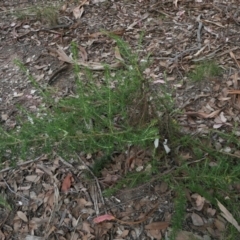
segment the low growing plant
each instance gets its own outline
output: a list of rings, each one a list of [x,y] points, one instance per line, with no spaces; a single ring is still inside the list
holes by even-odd
[[[66,155],[79,151],[92,152],[102,149],[107,154],[114,150],[121,150],[128,144],[146,146],[156,138],[158,134],[158,130],[154,119],[144,117],[150,113],[143,112],[142,105],[144,105],[146,98],[142,97],[147,89],[147,85],[143,90],[143,83],[145,80],[142,74],[143,70],[138,62],[137,56],[133,54],[127,44],[118,39],[117,43],[122,55],[126,60],[127,64],[121,69],[115,70],[114,75],[111,69],[106,65],[103,77],[101,84],[96,84],[97,79],[93,78],[88,69],[82,69],[75,63],[74,68],[76,79],[76,94],[63,99],[56,103],[51,100],[49,92],[39,86],[35,86],[43,97],[44,106],[53,106],[50,108],[40,108],[38,114],[31,114],[27,112],[23,113],[24,118],[19,118],[17,128],[11,131],[6,131],[1,128],[0,141],[0,153],[3,155],[16,155],[24,158],[44,152],[50,152],[54,150],[61,154]],[[24,65],[18,62],[18,66],[27,74],[29,79],[34,85],[37,84],[33,77],[28,72]],[[75,60],[77,61],[77,46],[73,42],[72,47],[72,52]],[[85,81],[78,76],[80,71],[84,72],[87,77],[87,81]],[[131,119],[138,119],[137,123]]]
[[[49,5],[51,4],[48,5],[43,7],[39,5],[38,6],[21,9],[16,11],[14,14],[19,20],[29,20],[40,21],[42,24],[50,26],[53,26],[58,24],[59,10],[59,6],[54,6],[53,4]]]
[[[194,70],[193,71],[189,73],[189,77],[192,81],[196,81],[196,82],[208,79],[209,78],[215,77],[221,75],[222,71],[222,69],[213,61],[205,61],[207,62],[203,62],[196,65]]]
[[[206,139],[196,136],[191,136],[180,133],[178,124],[172,119],[175,113],[174,102],[167,88],[164,88],[158,97],[154,96],[150,99],[150,86],[142,74],[146,65],[141,65],[137,55],[132,52],[128,45],[118,38],[114,37],[124,61],[122,69],[112,71],[106,64],[101,80],[95,78],[89,69],[80,68],[77,62],[77,47],[74,42],[71,49],[74,61],[74,70],[76,78],[76,90],[75,94],[62,99],[57,104],[52,100],[49,90],[41,88],[21,62],[16,63],[27,75],[29,79],[43,98],[43,105],[35,115],[21,110],[22,114],[18,119],[17,127],[10,131],[0,128],[0,153],[1,159],[14,159],[32,157],[41,153],[55,151],[64,156],[69,156],[79,152],[93,153],[100,150],[106,156],[110,156],[113,151],[123,151],[127,145],[153,146],[153,142],[157,137],[161,143],[166,138],[172,151],[167,155],[162,149],[160,154],[155,150],[150,163],[152,167],[151,172],[132,172],[127,174],[109,189],[105,189],[105,195],[109,196],[126,186],[134,187],[140,184],[152,181],[152,174],[155,181],[162,180],[166,181],[175,194],[175,205],[171,223],[172,233],[171,238],[174,239],[178,230],[182,229],[182,223],[184,219],[187,200],[184,190],[189,189],[192,193],[196,192],[207,199],[216,207],[215,197],[219,199],[234,215],[237,221],[240,221],[239,212],[239,194],[233,189],[233,185],[240,183],[240,168],[237,155],[225,153],[215,149],[211,144],[204,144]],[[198,66],[191,78],[199,80],[219,74],[221,70],[213,64],[204,64]],[[238,149],[239,145],[238,137],[233,133],[223,133],[219,131],[214,131],[225,141],[227,146]],[[92,166],[95,176],[111,161],[110,157],[103,157]],[[237,230],[230,226],[228,230],[229,234],[225,239],[237,239]],[[190,153],[193,162],[183,158],[176,164],[181,151]],[[172,167],[170,161],[174,162],[174,171],[161,175],[158,170],[160,165],[164,170]],[[86,77],[79,78],[80,72]],[[208,135],[207,140],[211,139]]]

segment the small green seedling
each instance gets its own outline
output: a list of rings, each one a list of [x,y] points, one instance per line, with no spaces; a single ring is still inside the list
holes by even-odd
[[[199,64],[195,66],[195,69],[191,72],[189,74],[190,79],[196,82],[208,79],[214,77],[218,76],[222,73],[222,69],[213,61],[207,61],[209,62],[204,62]]]

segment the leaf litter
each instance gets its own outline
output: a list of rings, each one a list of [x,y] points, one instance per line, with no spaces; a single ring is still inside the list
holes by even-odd
[[[81,60],[77,64],[95,70],[103,70],[106,62],[111,68],[119,68],[123,59],[113,41],[100,31],[105,26],[106,30],[128,39],[132,48],[138,51],[137,41],[141,40],[140,32],[145,31],[144,45],[146,49],[139,54],[151,53],[154,60],[145,75],[155,85],[169,83],[175,91],[176,106],[184,112],[178,117],[184,133],[193,133],[208,134],[211,129],[232,129],[239,113],[239,54],[240,48],[236,45],[239,29],[236,6],[217,1],[213,4],[202,1],[164,1],[158,2],[135,1],[129,4],[122,1],[115,1],[106,4],[102,1],[83,1],[78,4],[62,5],[62,17],[68,22],[53,26],[46,26],[30,18],[25,21],[6,15],[9,11],[29,7],[26,2],[9,3],[3,0],[0,4],[1,21],[0,30],[4,37],[3,45],[0,55],[1,75],[0,88],[1,92],[0,101],[1,121],[9,130],[16,126],[17,105],[23,106],[31,112],[36,112],[41,104],[41,98],[25,77],[11,61],[15,58],[20,58],[29,68],[40,84],[51,84],[58,89],[55,98],[60,98],[70,91],[74,83],[70,68],[61,67],[63,63],[72,64],[69,49],[70,42],[77,39],[80,43]],[[141,229],[128,223],[136,222],[145,223],[145,234],[151,239],[163,239],[169,230],[169,224],[173,210],[172,198],[168,186],[163,182],[154,186],[154,191],[149,190],[150,184],[131,190],[123,189],[113,199],[108,198],[105,207],[101,200],[102,196],[96,182],[88,182],[81,176],[86,166],[79,166],[79,162],[67,162],[58,156],[46,156],[20,164],[17,169],[6,166],[1,172],[1,188],[8,192],[7,197],[13,211],[9,217],[9,209],[3,210],[0,233],[1,239],[13,238],[24,239],[47,239],[55,235],[62,239],[103,239],[111,231],[116,237],[124,239],[131,237],[136,240],[144,237]],[[187,231],[180,231],[175,239],[201,239],[208,234],[214,239],[220,239],[226,223],[216,210],[199,193],[189,193],[191,231],[201,232],[201,236]],[[149,158],[148,154],[142,155],[138,153],[145,150],[135,149],[127,156],[123,153],[115,157],[110,167],[102,171],[102,179],[97,180],[101,186],[112,186],[128,172],[143,171]],[[218,59],[218,63],[224,71],[223,76],[205,77],[199,83],[194,83],[181,76],[195,68],[195,63],[214,59]],[[239,231],[239,225],[228,210],[219,202],[217,202],[223,217]],[[184,153],[185,159],[191,159],[190,153]],[[216,143],[223,149],[220,137]],[[165,79],[162,73],[166,71],[169,76]],[[114,222],[117,218],[125,223]],[[90,192],[90,185],[95,186]],[[21,44],[26,46],[26,52]],[[230,17],[223,17],[226,13]],[[148,213],[154,210],[149,217]],[[159,217],[163,211],[163,216]]]

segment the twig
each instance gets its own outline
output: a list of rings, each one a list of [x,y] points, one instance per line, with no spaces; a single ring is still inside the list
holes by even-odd
[[[43,159],[47,156],[45,154],[41,155],[42,156],[35,158],[37,159],[27,161],[22,163],[17,163],[17,167],[22,167],[20,166],[26,165],[30,163],[36,162],[37,161],[42,160],[43,157]],[[7,167],[7,168],[0,170],[0,174],[1,173],[8,171],[12,169],[14,169],[14,167]]]
[[[218,49],[213,52],[203,57],[196,59],[192,59],[193,62],[203,61],[204,60],[208,60],[212,58],[216,55],[216,53],[220,51],[222,49]]]
[[[239,49],[239,46],[235,46],[237,47],[234,47],[225,51],[218,54],[217,57],[224,56],[222,55],[229,54],[231,52],[236,50]]]
[[[201,49],[199,47],[195,47],[193,48],[187,49],[180,53],[175,56],[174,58],[170,59],[172,62],[176,62],[178,59],[178,58],[182,57],[181,58],[187,53],[193,51]]]
[[[203,26],[203,24],[201,20],[200,21],[201,15],[201,14],[197,17],[197,21],[199,22],[197,33],[197,35],[198,47],[201,48],[201,30]]]
[[[209,54],[203,57],[196,59],[191,60],[194,62],[202,61],[203,60],[210,59],[214,57],[216,55],[216,57],[218,57],[222,56],[226,54],[230,54],[229,53],[238,49],[239,49],[238,45],[237,47],[235,47],[231,49],[229,49],[223,52],[218,53],[220,54],[216,54],[218,52],[222,50],[222,48],[220,48]]]
[[[219,153],[227,155],[233,157],[240,159],[240,156],[238,155],[229,153],[222,151],[220,152],[219,150]]]
[[[205,157],[203,158],[189,162],[185,163],[188,165],[195,163],[200,162],[206,159]]]
[[[93,203],[94,203],[96,215],[100,215],[99,214],[98,198],[96,192],[97,192],[96,189],[96,184],[91,184],[90,187],[90,194],[92,198]],[[105,212],[106,214],[106,209]]]
[[[60,156],[58,156],[60,161],[68,167],[70,168],[74,168],[71,164],[66,161]]]

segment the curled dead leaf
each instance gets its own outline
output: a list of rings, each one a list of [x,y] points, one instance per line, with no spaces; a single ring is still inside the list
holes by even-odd
[[[214,222],[215,227],[221,232],[225,231],[225,224],[221,221],[219,219],[215,219]]]
[[[197,214],[196,213],[192,213],[191,217],[192,219],[193,224],[196,226],[202,226],[204,223],[202,218]]]
[[[81,7],[81,5],[79,6],[74,8],[73,10],[73,14],[75,18],[76,19],[82,18],[81,17],[84,11],[84,9],[85,8]]]
[[[222,212],[221,215],[230,223],[240,232],[240,227],[239,225],[231,213],[217,200],[217,203],[219,207]]]
[[[219,110],[216,110],[209,114],[207,114],[203,112],[186,112],[185,114],[189,116],[192,116],[206,119],[209,118],[213,118],[218,115],[218,114],[221,110],[222,109],[217,109]]]
[[[236,63],[238,67],[239,69],[240,67],[240,65],[233,52],[231,50],[229,53],[231,57]]]
[[[69,190],[71,186],[72,182],[72,174],[70,173],[68,173],[66,177],[64,179],[62,183],[62,185],[61,190],[65,193],[67,193]]]
[[[161,240],[162,239],[162,235],[160,230],[147,230],[147,235],[152,239]]]
[[[39,181],[40,180],[40,176],[34,175],[29,175],[25,177],[26,181],[31,182],[35,182],[35,183]]]
[[[104,70],[106,68],[106,64],[104,64],[97,62],[87,61],[89,62],[82,61],[78,61],[77,64],[81,66],[86,67],[92,70]],[[64,51],[59,45],[58,48],[56,51],[56,52],[59,56],[59,60],[72,64],[74,64],[74,62]],[[123,66],[121,62],[115,62],[107,66],[111,69],[113,69],[120,68],[122,66]]]
[[[28,222],[28,220],[25,214],[21,211],[17,211],[17,216],[22,220],[25,222]]]
[[[196,194],[192,194],[191,199],[192,197],[195,201],[195,205],[194,207],[197,211],[201,211],[203,207],[205,202],[205,198],[200,196],[199,194],[195,193]]]
[[[124,60],[121,55],[119,48],[116,46],[115,49],[115,56],[118,60],[123,61],[124,61]]]
[[[190,232],[185,231],[182,231],[178,232],[178,233],[176,237],[176,240],[203,240],[203,238]]]
[[[102,215],[97,217],[93,219],[93,221],[96,225],[96,223],[100,223],[104,221],[108,221],[116,219],[115,218],[115,217],[109,214],[104,214],[106,215]]]
[[[240,90],[229,90],[228,89],[227,94],[234,94],[239,95],[240,94]]]
[[[80,51],[81,56],[83,61],[84,62],[88,60],[88,55],[84,47],[83,47],[79,45],[78,47]]]
[[[207,212],[210,216],[214,216],[216,212],[216,209],[210,208],[209,209],[208,207]]]
[[[161,230],[166,229],[169,225],[169,223],[167,222],[153,222],[145,226],[145,229],[150,230]]]

